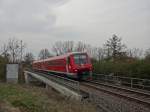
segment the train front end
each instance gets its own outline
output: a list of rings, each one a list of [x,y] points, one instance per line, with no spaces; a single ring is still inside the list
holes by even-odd
[[[86,54],[88,53],[74,53],[72,56],[73,66],[72,64],[73,71],[76,75],[77,73],[77,78],[80,80],[91,80],[92,78],[92,66],[91,61],[88,55]]]

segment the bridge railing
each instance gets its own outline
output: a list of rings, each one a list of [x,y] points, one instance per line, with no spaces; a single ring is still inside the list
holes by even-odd
[[[48,76],[51,80],[55,82],[65,86],[74,90],[79,93],[80,93],[80,85],[78,81],[72,80],[64,77],[53,75],[52,74]]]
[[[150,80],[148,79],[133,78],[131,77],[124,77],[111,75],[97,74],[93,74],[94,80],[99,81],[112,83],[118,85],[130,86],[132,88],[136,88],[148,90],[150,91]]]
[[[50,80],[64,86],[77,92],[78,93],[80,93],[80,86],[79,82],[74,80],[63,77],[56,75],[55,75],[51,73],[45,72],[45,73],[33,71],[32,70],[28,70],[28,71],[29,72],[25,71],[30,74],[30,72],[33,73],[37,74],[41,76],[45,77]]]

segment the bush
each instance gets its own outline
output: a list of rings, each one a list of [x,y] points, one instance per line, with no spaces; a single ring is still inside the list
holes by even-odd
[[[5,76],[6,78],[5,73],[6,75],[6,69],[7,59],[6,59],[1,56],[0,57],[0,81],[5,81]]]
[[[97,62],[93,63],[94,69],[94,73],[107,74],[114,73],[116,75],[123,76],[132,77],[145,78],[149,78],[150,80],[150,62],[143,60],[135,60],[130,62],[126,61],[118,61],[114,62],[110,61],[105,61]]]

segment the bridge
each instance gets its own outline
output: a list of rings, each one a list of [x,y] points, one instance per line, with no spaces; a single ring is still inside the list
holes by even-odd
[[[37,72],[29,71],[25,70],[27,71],[24,71],[25,79],[25,81],[28,85],[30,82],[39,81],[45,84],[47,89],[49,87],[53,88],[65,96],[69,97],[70,98],[77,99],[75,100],[80,100],[82,99],[82,95],[80,94],[79,83],[80,82],[76,81],[66,78],[58,76],[51,74],[46,75],[48,74],[46,74]]]

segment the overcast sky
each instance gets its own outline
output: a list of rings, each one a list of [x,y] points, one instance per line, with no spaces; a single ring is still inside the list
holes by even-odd
[[[40,49],[45,48],[50,49],[52,45],[56,41],[63,40],[61,41],[67,40],[82,41],[86,43],[90,44],[94,46],[102,46],[108,38],[109,38],[114,34],[116,34],[123,39],[123,41],[128,47],[133,48],[135,47],[145,49],[150,48],[150,0],[0,0],[0,46],[9,39],[7,38],[15,37],[22,40],[27,43],[28,49],[34,53],[38,53]]]

